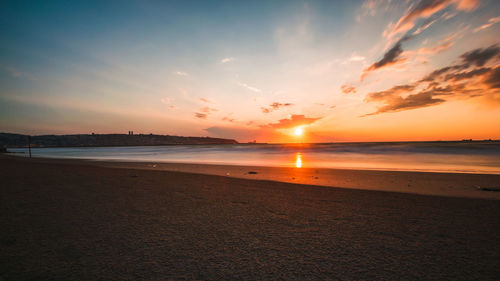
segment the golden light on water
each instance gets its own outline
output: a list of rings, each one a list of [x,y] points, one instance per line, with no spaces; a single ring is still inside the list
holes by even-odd
[[[301,168],[302,166],[302,155],[299,153],[297,153],[296,156],[296,162],[295,164],[296,168]]]

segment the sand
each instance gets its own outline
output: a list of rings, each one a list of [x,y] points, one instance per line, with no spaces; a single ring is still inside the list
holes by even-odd
[[[159,170],[105,167],[84,161],[62,161],[1,157],[0,162],[0,280],[139,280],[143,279],[202,280],[226,279],[343,280],[496,280],[500,275],[500,205],[498,200],[447,197],[383,191],[337,188]],[[352,172],[355,180],[362,180],[363,174]]]
[[[356,189],[398,192],[427,195],[436,195],[441,196],[492,199],[500,200],[500,192],[483,192],[491,189],[500,191],[500,175],[489,174],[446,173],[424,172],[390,171],[311,168],[273,167],[217,165],[174,163],[140,162],[98,161],[91,164],[107,167],[140,169],[172,171],[226,176],[237,178],[265,180],[313,185]],[[63,163],[73,164],[73,160],[67,160]]]

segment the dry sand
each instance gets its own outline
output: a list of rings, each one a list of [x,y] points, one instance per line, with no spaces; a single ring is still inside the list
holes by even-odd
[[[431,196],[381,191],[346,189],[176,172],[104,167],[81,161],[62,161],[1,157],[0,162],[0,280],[80,280],[201,279],[292,280],[296,279],[365,280],[498,280],[500,272],[500,202],[496,200]],[[354,180],[363,181],[363,173],[351,172]]]

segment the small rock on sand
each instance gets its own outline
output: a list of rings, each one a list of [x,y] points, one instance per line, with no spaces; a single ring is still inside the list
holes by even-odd
[[[476,186],[477,189],[483,191],[498,191],[496,192],[500,191],[500,187],[484,187]]]

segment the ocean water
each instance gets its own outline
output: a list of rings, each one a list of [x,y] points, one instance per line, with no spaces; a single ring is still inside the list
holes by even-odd
[[[361,169],[448,172],[500,174],[500,142],[401,142],[399,143],[340,143],[318,144],[248,144],[226,145],[182,145],[160,146],[112,147],[45,148],[32,148],[32,156],[37,157],[129,161],[168,162],[262,166],[271,166],[305,168],[328,168]],[[23,156],[28,156],[28,150],[24,148],[8,149]]]

